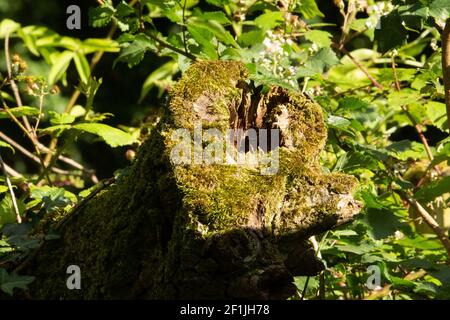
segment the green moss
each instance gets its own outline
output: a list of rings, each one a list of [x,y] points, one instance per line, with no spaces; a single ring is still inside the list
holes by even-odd
[[[135,162],[115,185],[98,195],[79,211],[63,231],[61,240],[47,245],[36,261],[38,278],[32,287],[38,297],[65,298],[129,298],[139,296],[165,298],[183,294],[178,291],[188,274],[194,274],[198,270],[221,268],[214,263],[201,264],[204,245],[219,235],[230,235],[230,243],[237,238],[252,242],[246,229],[267,230],[278,237],[284,234],[300,233],[306,236],[317,227],[331,227],[342,211],[339,207],[345,197],[350,197],[357,183],[354,178],[341,174],[324,175],[317,159],[326,141],[326,129],[320,107],[302,96],[279,88],[274,88],[263,98],[268,111],[264,118],[266,128],[274,127],[285,109],[289,110],[289,126],[285,138],[292,138],[292,145],[280,148],[280,171],[274,175],[260,175],[260,166],[247,166],[216,164],[195,164],[175,165],[171,160],[171,151],[176,142],[171,139],[173,131],[182,127],[192,133],[196,124],[200,122],[204,128],[217,128],[223,132],[230,126],[230,110],[239,105],[243,92],[238,84],[247,78],[245,66],[237,62],[197,62],[183,76],[172,93],[166,113],[139,151]],[[66,269],[69,264],[78,264],[82,271],[83,291],[70,291],[65,287]],[[194,287],[198,277],[208,277],[202,274],[189,278]]]
[[[228,128],[230,115],[229,110],[230,105],[236,100],[240,98],[241,92],[237,87],[238,82],[247,76],[246,68],[241,63],[230,61],[217,61],[213,63],[205,61],[194,64],[179,82],[174,89],[169,106],[171,114],[175,127],[180,128],[192,129],[195,123],[201,121],[203,127],[206,128],[214,127],[219,128]],[[199,118],[199,112],[193,112],[194,108],[194,104],[203,110],[204,119]],[[205,119],[209,116],[212,121]]]

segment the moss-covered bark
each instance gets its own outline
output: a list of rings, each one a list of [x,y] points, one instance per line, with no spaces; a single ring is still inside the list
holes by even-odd
[[[73,216],[61,229],[61,239],[46,243],[30,267],[37,278],[30,293],[36,298],[70,299],[75,298],[143,298],[156,299],[193,298],[286,298],[294,293],[293,276],[317,274],[323,267],[308,240],[311,235],[318,234],[348,220],[360,210],[359,205],[351,196],[358,182],[353,177],[341,174],[324,174],[317,160],[326,140],[326,131],[320,107],[298,94],[275,87],[265,93],[252,92],[247,82],[245,69],[239,62],[198,62],[187,71],[171,94],[166,114],[140,150],[135,162],[121,179],[99,194]],[[268,155],[279,151],[279,168],[275,174],[261,174],[264,164],[254,163],[243,165],[217,164],[176,164],[171,155],[178,142],[173,139],[176,129],[185,128],[194,136],[195,127],[201,125],[204,130],[214,128],[223,133],[229,128],[258,130],[276,128],[280,130],[280,148],[265,151]],[[80,266],[82,275],[82,290],[66,289],[66,267],[72,264]],[[261,154],[248,149],[247,154]]]

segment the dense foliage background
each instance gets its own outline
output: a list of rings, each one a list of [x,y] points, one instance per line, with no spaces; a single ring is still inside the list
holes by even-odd
[[[116,176],[132,161],[139,145],[157,121],[167,93],[180,74],[195,60],[233,59],[246,63],[255,86],[277,85],[302,92],[323,107],[329,130],[327,147],[322,156],[322,166],[329,171],[342,171],[356,176],[362,184],[357,196],[364,204],[364,210],[353,223],[314,239],[318,253],[328,268],[317,277],[296,277],[298,293],[293,299],[449,299],[450,293],[449,240],[444,233],[450,226],[449,196],[450,186],[450,143],[442,64],[441,38],[445,39],[446,21],[450,16],[450,4],[446,0],[393,1],[351,0],[316,1],[312,0],[188,0],[78,1],[82,14],[81,30],[68,30],[66,9],[72,1],[0,0],[1,77],[0,148],[2,171],[0,178],[0,289],[8,295],[26,296],[26,286],[35,278],[21,272],[22,266],[41,244],[59,236],[47,227],[53,219],[67,212],[101,186],[100,180]],[[368,285],[371,276],[377,276],[381,277],[375,287]]]

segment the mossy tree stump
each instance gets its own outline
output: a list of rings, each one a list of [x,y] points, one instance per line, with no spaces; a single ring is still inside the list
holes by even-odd
[[[323,173],[319,164],[319,155],[326,141],[326,129],[320,107],[301,95],[275,87],[265,93],[251,91],[244,66],[239,62],[197,62],[184,75],[171,94],[166,113],[157,127],[140,149],[134,164],[120,180],[100,193],[72,216],[60,231],[62,238],[45,243],[29,268],[37,278],[31,288],[32,297],[60,299],[110,299],[114,298],[175,299],[210,299],[221,298],[284,299],[294,294],[293,276],[317,274],[323,267],[308,239],[349,220],[359,211],[360,205],[351,197],[358,182],[349,175]],[[276,174],[262,176],[259,165],[247,166],[223,164],[174,164],[171,157],[174,130],[182,128],[192,131],[199,122],[203,128],[215,128],[222,132],[229,128],[250,129],[279,129],[279,167]],[[66,286],[66,268],[73,263],[81,268],[82,290],[68,290]]]

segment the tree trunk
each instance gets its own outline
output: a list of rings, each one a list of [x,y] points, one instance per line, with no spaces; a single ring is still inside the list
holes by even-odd
[[[349,220],[360,210],[360,204],[351,197],[357,185],[356,178],[342,174],[324,174],[319,164],[319,155],[326,141],[326,129],[320,107],[301,95],[275,86],[261,93],[249,86],[244,66],[239,62],[197,62],[185,74],[171,93],[166,113],[140,149],[133,165],[122,173],[111,186],[101,192],[66,219],[59,231],[61,238],[45,243],[29,267],[36,279],[31,288],[32,298],[73,299],[135,299],[213,299],[220,298],[285,299],[297,292],[292,277],[302,275],[316,275],[323,267],[308,239]],[[254,129],[259,135],[256,151],[249,137],[240,136],[220,141],[217,137],[229,134],[228,128],[244,130]],[[79,265],[81,272],[81,290],[67,290],[68,265]],[[230,164],[228,160],[245,155],[254,160],[241,164]],[[218,156],[225,163],[199,163]],[[278,129],[279,136],[269,134],[263,129]],[[225,142],[229,142],[227,157],[223,157]],[[204,133],[203,142],[199,136],[199,131]]]

